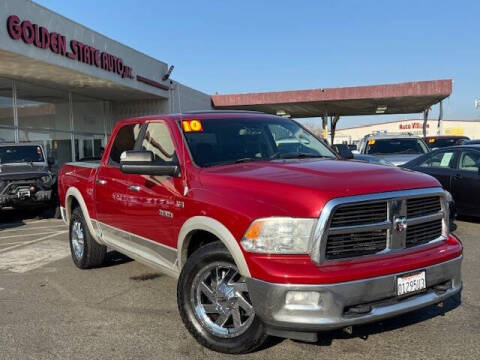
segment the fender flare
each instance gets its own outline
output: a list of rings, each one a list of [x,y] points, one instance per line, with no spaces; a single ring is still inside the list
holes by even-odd
[[[71,210],[72,199],[74,198],[79,204],[85,219],[88,229],[90,233],[98,243],[102,243],[97,236],[97,232],[94,227],[88,211],[88,209],[81,193],[76,187],[69,187],[66,193],[65,198],[65,211],[66,221],[69,226],[70,222],[72,208]]]
[[[225,246],[229,251],[233,258],[235,263],[237,266],[241,275],[247,277],[251,277],[249,269],[242,251],[238,242],[229,230],[220,222],[212,218],[205,216],[195,216],[188,219],[183,225],[179,233],[177,245],[177,262],[179,270],[181,270],[185,264],[187,258],[188,240],[188,235],[194,231],[201,230],[209,232],[216,236]]]

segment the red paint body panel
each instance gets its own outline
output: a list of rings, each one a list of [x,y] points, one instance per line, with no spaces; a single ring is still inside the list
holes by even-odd
[[[309,256],[282,256],[252,255],[248,257],[248,264],[251,271],[256,274],[257,278],[268,282],[277,283],[310,284],[321,284],[345,282],[404,272],[429,266],[447,261],[456,258],[462,254],[462,247],[458,239],[451,235],[447,240],[423,248],[406,250],[398,253],[361,259],[334,262],[316,266],[311,262]]]
[[[137,118],[120,122],[115,127],[98,170],[74,165],[65,165],[59,173],[59,192],[61,204],[65,207],[65,195],[68,188],[74,186],[81,192],[86,202],[90,217],[176,249],[179,231],[186,220],[194,216],[208,216],[222,223],[239,242],[253,220],[263,217],[280,216],[318,218],[324,205],[331,199],[346,196],[441,186],[434,178],[407,170],[351,161],[312,159],[282,160],[200,168],[193,163],[178,124],[183,119],[191,119],[185,115],[168,115]],[[446,261],[461,254],[462,246],[452,235],[448,241],[381,256],[329,263],[318,266],[314,265],[308,256],[283,256],[261,255],[243,252],[250,270],[252,277],[272,282],[284,283],[312,284],[342,282],[406,271]],[[129,123],[141,123],[162,120],[168,125],[175,146],[181,169],[181,176],[177,178],[153,176],[119,174],[119,169],[109,169],[108,158],[113,141],[120,127]],[[197,120],[205,118],[226,121],[230,118],[271,116],[258,114],[209,114],[194,114]],[[108,176],[106,180],[120,184],[103,193],[95,182],[97,177]],[[159,215],[159,210],[169,211],[174,216],[170,219]],[[133,192],[127,189],[131,185],[138,185],[141,191]],[[182,209],[175,205],[179,201],[185,205]],[[189,190],[184,194],[185,186]]]

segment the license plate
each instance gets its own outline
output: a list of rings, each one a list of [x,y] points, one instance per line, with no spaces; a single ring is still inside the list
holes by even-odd
[[[426,289],[426,280],[425,271],[415,273],[397,277],[397,295],[399,296],[420,291]]]
[[[30,190],[26,189],[19,189],[17,193],[17,197],[20,198],[30,197]]]

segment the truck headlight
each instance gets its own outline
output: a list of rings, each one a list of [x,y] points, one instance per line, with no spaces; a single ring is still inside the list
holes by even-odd
[[[310,241],[317,219],[300,218],[274,217],[255,220],[249,227],[241,241],[241,245],[246,251],[258,253],[279,254],[307,254],[309,251]]]

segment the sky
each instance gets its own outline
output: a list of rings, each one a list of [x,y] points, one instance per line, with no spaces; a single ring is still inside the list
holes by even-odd
[[[122,43],[176,67],[171,77],[189,86],[209,94],[270,91],[366,85],[437,79],[453,79],[453,92],[450,98],[444,101],[444,119],[461,120],[480,119],[480,109],[474,109],[474,99],[480,96],[480,1],[405,0],[399,1],[343,0],[277,1],[261,0],[222,1],[96,0],[35,0],[40,4]],[[347,117],[341,119],[339,127],[399,119],[421,118],[421,114],[387,116]],[[436,118],[438,110],[436,106],[430,113],[430,118]]]

